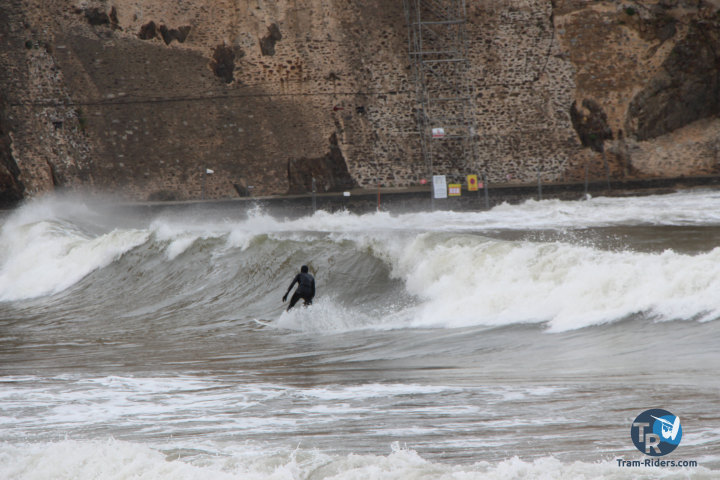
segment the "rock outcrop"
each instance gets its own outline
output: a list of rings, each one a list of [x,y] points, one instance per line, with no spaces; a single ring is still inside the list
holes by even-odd
[[[405,14],[401,1],[279,0],[195,0],[189,3],[148,0],[7,0],[0,3],[0,203],[61,188],[107,191],[133,199],[171,199],[212,198],[307,191],[314,176],[319,191],[376,185],[415,186],[430,174],[423,160],[416,123],[415,87],[410,67]],[[618,179],[720,173],[720,0],[587,1],[581,0],[492,0],[467,3],[468,52],[474,96],[477,157],[466,173],[486,173],[491,182],[529,182],[541,174],[545,181],[581,180],[586,172]],[[433,174],[457,171],[452,158],[433,164]]]

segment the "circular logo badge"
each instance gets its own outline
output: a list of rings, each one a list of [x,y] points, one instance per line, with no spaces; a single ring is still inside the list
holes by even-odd
[[[650,409],[641,413],[633,422],[631,428],[631,438],[637,449],[643,453],[652,456],[661,456],[666,455],[674,450],[680,443],[682,436],[682,428],[679,417],[674,415],[668,411],[661,409]]]

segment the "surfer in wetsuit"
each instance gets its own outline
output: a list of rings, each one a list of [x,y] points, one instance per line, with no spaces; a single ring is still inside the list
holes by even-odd
[[[290,291],[297,282],[298,286],[292,296],[287,311],[289,311],[297,302],[301,297],[304,301],[305,306],[312,304],[312,300],[315,294],[315,282],[314,277],[310,274],[307,265],[302,265],[300,273],[296,275],[282,299],[285,302]]]

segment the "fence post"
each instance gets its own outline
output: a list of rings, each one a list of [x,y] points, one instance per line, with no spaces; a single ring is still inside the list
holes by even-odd
[[[542,195],[542,188],[541,173],[538,169],[537,175],[538,189],[538,197],[541,202],[543,198]]]
[[[314,214],[317,210],[316,197],[316,181],[314,177],[312,177],[312,201],[313,212]]]
[[[488,182],[487,177],[485,173],[482,174],[483,180],[485,204],[486,211],[487,210],[489,210],[490,206],[489,201]]]
[[[377,191],[377,211],[380,212],[381,210],[381,185],[379,181],[378,180]]]
[[[604,166],[605,170],[606,178],[607,189],[610,190],[610,173],[609,166],[604,148],[603,147],[602,153]]]

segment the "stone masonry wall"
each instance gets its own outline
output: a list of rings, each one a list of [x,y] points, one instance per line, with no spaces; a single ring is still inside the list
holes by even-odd
[[[61,188],[108,191],[132,199],[165,199],[218,198],[308,190],[313,175],[321,192],[359,186],[413,186],[428,177],[415,122],[415,87],[410,66],[405,14],[401,0],[194,0],[180,3],[155,0],[8,0],[0,6],[0,19],[7,20],[0,32],[0,188],[9,195],[29,196]],[[635,178],[720,173],[720,96],[718,92],[720,0],[595,1],[579,0],[476,0],[467,2],[469,53],[477,130],[476,157],[465,173],[486,173],[491,182],[528,183],[541,175],[544,181],[579,180],[587,167],[593,177]],[[451,157],[433,166],[433,173],[459,173]]]

